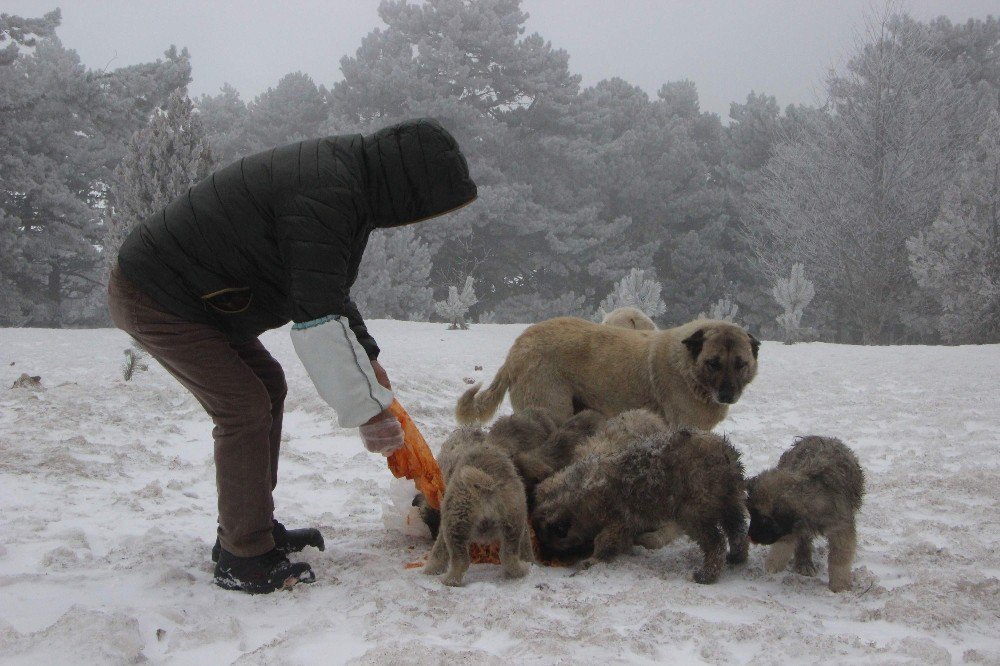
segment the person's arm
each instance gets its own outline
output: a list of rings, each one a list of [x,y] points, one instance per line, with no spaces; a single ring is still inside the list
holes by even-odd
[[[364,321],[355,303],[348,295],[345,301],[345,311],[350,323],[350,328],[354,332],[356,337],[366,352],[368,357],[373,360],[377,359],[380,352],[378,345],[368,331]]]
[[[353,220],[345,215],[333,215],[330,211],[347,211],[350,207],[337,205],[336,192],[319,191],[287,200],[276,217],[276,229],[283,260],[289,277],[294,323],[291,334],[293,345],[321,397],[335,409],[342,427],[368,426],[381,422],[386,434],[392,425],[384,418],[393,399],[392,391],[379,381],[369,354],[353,327],[350,316],[357,311],[348,297],[346,279],[351,258],[350,253]],[[377,355],[379,349],[360,321],[360,329]],[[379,453],[396,440],[395,433],[389,433],[392,441],[388,444],[383,440]],[[398,428],[398,444],[402,444],[402,431]],[[366,447],[372,449],[363,429]]]

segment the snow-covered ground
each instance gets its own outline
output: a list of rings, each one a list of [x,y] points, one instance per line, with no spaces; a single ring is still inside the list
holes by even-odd
[[[285,367],[290,385],[276,514],[289,525],[318,525],[327,537],[327,551],[302,553],[319,575],[316,584],[269,596],[249,597],[213,587],[209,548],[214,538],[215,497],[210,424],[194,399],[157,366],[125,384],[118,371],[127,336],[115,330],[0,330],[0,661],[7,663],[402,663],[640,662],[837,663],[1000,663],[1000,346],[946,348],[763,344],[759,376],[724,423],[751,474],[773,464],[797,434],[838,435],[856,450],[867,473],[868,493],[860,518],[854,589],[839,595],[827,591],[825,562],[818,578],[763,573],[763,548],[753,548],[747,566],[727,569],[717,584],[703,587],[689,580],[700,552],[685,538],[656,553],[641,551],[569,578],[570,570],[535,567],[523,581],[503,581],[494,565],[473,565],[464,588],[452,589],[403,565],[424,555],[430,542],[385,528],[382,511],[391,477],[382,458],[365,453],[355,432],[339,428],[294,357],[286,330],[267,334],[263,340]],[[481,325],[463,333],[437,325],[377,321],[370,323],[398,395],[435,446],[450,428],[452,407],[467,378],[490,379],[521,327]],[[7,389],[21,372],[42,376],[44,390]]]

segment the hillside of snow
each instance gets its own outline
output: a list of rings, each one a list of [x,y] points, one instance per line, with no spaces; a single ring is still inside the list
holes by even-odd
[[[689,580],[701,554],[687,538],[654,553],[642,550],[571,577],[572,570],[537,567],[523,580],[502,580],[495,565],[472,565],[465,588],[451,588],[404,565],[425,555],[430,540],[388,528],[390,475],[382,457],[365,453],[355,431],[340,429],[331,410],[319,399],[291,349],[287,329],[266,334],[262,341],[285,366],[290,387],[276,501],[278,518],[290,526],[317,525],[326,536],[327,550],[302,552],[319,576],[314,585],[254,598],[217,589],[211,582],[216,500],[210,422],[192,396],[155,364],[125,384],[119,369],[128,338],[120,331],[0,329],[0,661],[6,664],[77,663],[487,663],[773,663],[1000,663],[1000,346],[938,347],[858,347],[824,344],[762,345],[759,375],[718,429],[731,435],[751,475],[772,464],[798,434],[839,436],[857,452],[868,477],[851,592],[836,595],[826,589],[825,542],[818,548],[819,577],[764,573],[765,548],[753,547],[746,566],[726,569],[717,585],[700,586]],[[467,331],[449,331],[441,324],[376,321],[369,323],[400,398],[434,447],[451,428],[454,402],[470,378],[490,380],[522,326],[478,325]],[[43,377],[40,391],[8,388],[22,372]]]

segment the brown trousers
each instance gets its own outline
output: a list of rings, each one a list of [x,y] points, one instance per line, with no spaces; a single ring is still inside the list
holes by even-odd
[[[116,266],[111,273],[108,290],[111,317],[116,326],[129,334],[172,375],[193,394],[213,420],[214,453],[218,496],[218,534],[223,548],[236,556],[247,557],[262,554],[272,549],[273,490],[276,484],[284,401],[287,388],[282,368],[257,339],[241,344],[232,343],[221,331],[207,325],[187,321],[169,313],[125,278]]]

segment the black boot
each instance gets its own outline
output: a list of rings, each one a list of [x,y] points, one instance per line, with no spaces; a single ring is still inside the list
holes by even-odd
[[[319,530],[314,528],[307,528],[288,530],[280,523],[274,519],[272,533],[276,549],[282,553],[287,554],[299,552],[307,546],[312,546],[321,551],[325,551],[325,545],[323,537]],[[218,562],[220,557],[221,545],[218,537],[212,549],[212,562]]]
[[[251,594],[269,593],[281,589],[289,589],[298,583],[311,583],[315,581],[315,576],[309,564],[301,562],[291,563],[284,554],[275,549],[259,556],[240,558],[222,549],[215,570],[215,584],[225,589],[245,592]]]

